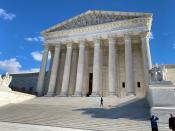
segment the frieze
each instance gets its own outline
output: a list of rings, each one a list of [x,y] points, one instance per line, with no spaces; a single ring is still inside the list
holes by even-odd
[[[126,27],[125,28],[129,27],[128,28],[140,26],[147,26],[150,30],[149,25],[149,23],[150,19],[146,18],[135,18],[137,19],[128,20],[124,21],[112,22],[104,24],[96,25],[95,26],[81,27],[76,29],[61,31],[50,32],[50,33],[43,34],[45,38],[46,41],[49,40],[56,38],[60,38],[69,37],[77,34],[78,36],[78,34],[94,32],[95,30],[95,32],[100,31],[105,29],[106,30],[118,29]]]
[[[123,36],[127,34],[130,35],[139,35],[140,33],[147,32],[148,34],[149,30],[145,27],[137,27],[137,28],[121,29],[122,30],[106,31],[107,32],[102,31],[97,33],[91,33],[83,35],[63,37],[62,38],[56,37],[51,38],[53,39],[49,39],[45,40],[45,44],[49,44],[53,43],[57,44],[58,43],[66,44],[67,42],[65,41],[69,41],[76,42],[80,40],[78,39],[84,39],[88,41],[92,41],[94,37],[95,38],[107,39],[107,38],[108,35],[117,36],[115,37],[119,36]]]

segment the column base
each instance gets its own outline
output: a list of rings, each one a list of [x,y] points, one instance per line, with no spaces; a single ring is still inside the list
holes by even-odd
[[[116,92],[110,92],[109,91],[108,96],[116,96]]]
[[[127,96],[135,96],[135,93],[127,93]]]
[[[81,97],[82,96],[81,92],[77,91],[79,92],[75,92],[73,96],[74,97]]]
[[[43,96],[43,93],[34,92],[36,93],[33,94],[35,94],[39,97]]]
[[[91,92],[93,93],[89,96],[92,97],[100,97],[100,93],[98,92]]]
[[[51,93],[49,92],[44,96],[47,97],[51,97],[55,96],[55,93]]]
[[[87,94],[83,93],[82,96],[83,97],[87,97]]]
[[[58,94],[57,96],[62,97],[67,97],[68,95],[68,93],[66,92],[61,92],[59,96]]]

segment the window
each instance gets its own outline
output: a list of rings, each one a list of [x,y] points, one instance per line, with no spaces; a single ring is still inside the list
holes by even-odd
[[[122,82],[122,87],[125,88],[125,82]]]
[[[137,82],[137,87],[140,88],[141,86],[140,82]]]

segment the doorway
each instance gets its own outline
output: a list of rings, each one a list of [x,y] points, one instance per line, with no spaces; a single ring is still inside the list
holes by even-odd
[[[89,89],[87,95],[88,98],[92,93],[92,89],[93,77],[93,73],[89,73]]]

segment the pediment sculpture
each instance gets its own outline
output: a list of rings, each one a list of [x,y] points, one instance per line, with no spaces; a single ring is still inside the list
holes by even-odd
[[[70,19],[63,22],[54,26],[49,29],[48,29],[43,32],[49,32],[65,30],[70,29],[78,28],[88,26],[102,24],[124,20],[128,20],[138,18],[149,17],[152,15],[148,13],[136,13],[132,12],[128,13],[124,12],[120,12],[104,11],[99,11],[93,10],[95,11],[90,10],[88,11]]]

